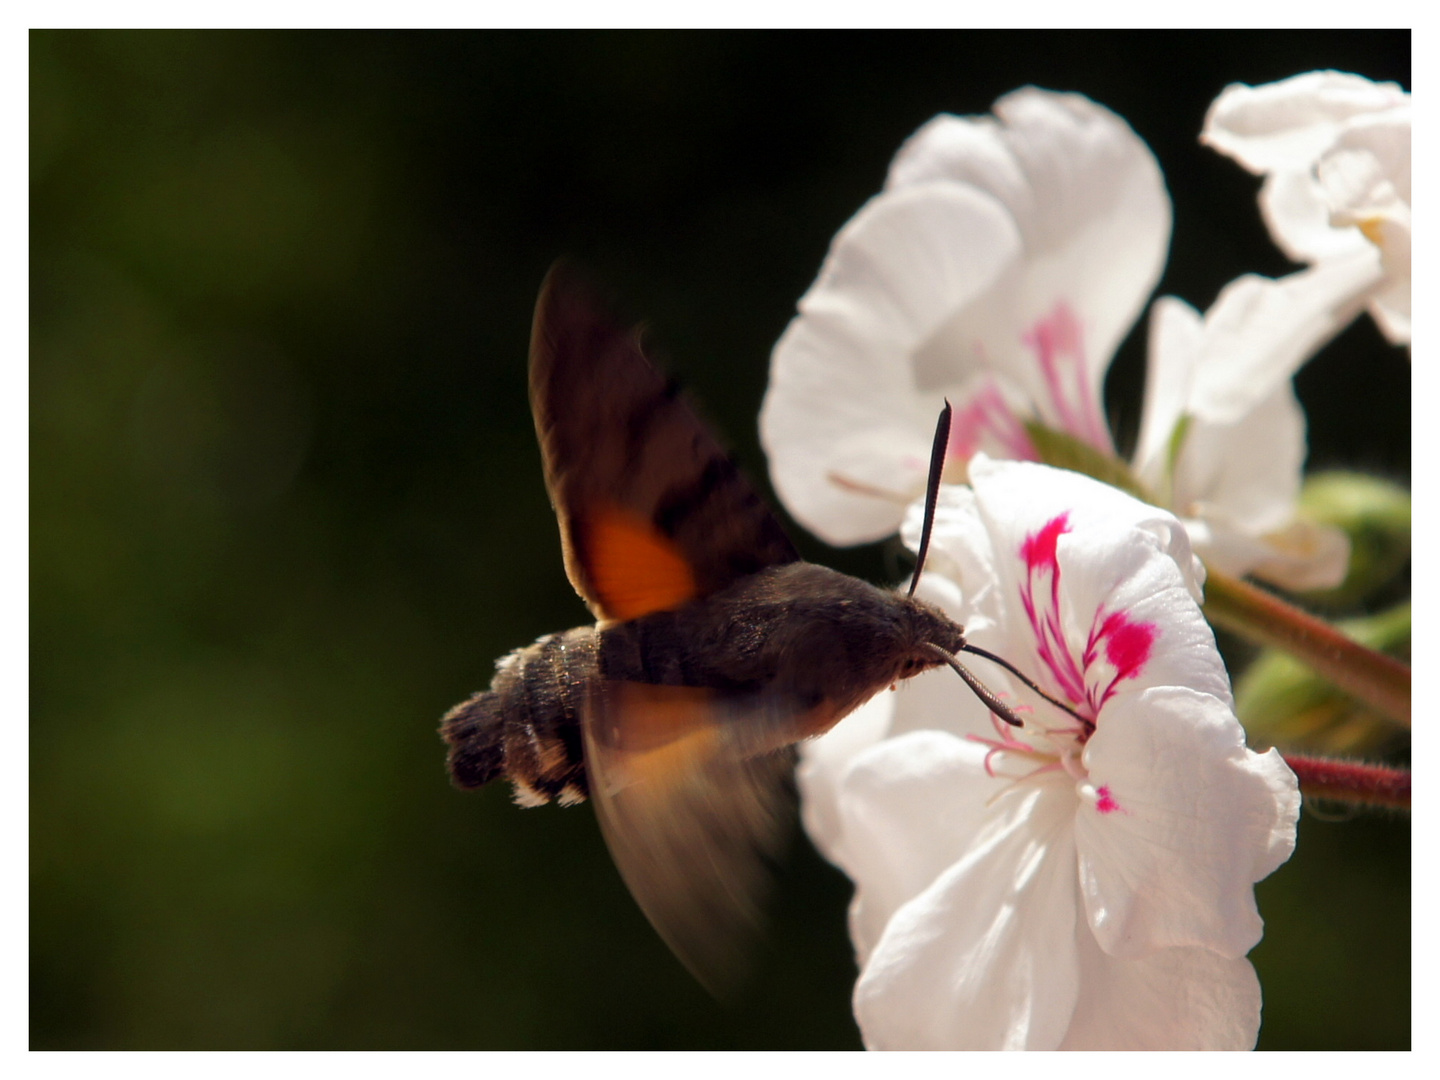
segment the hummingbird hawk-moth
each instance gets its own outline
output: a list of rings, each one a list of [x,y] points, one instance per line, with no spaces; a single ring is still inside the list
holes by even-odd
[[[598,623],[547,636],[500,659],[492,685],[451,710],[441,722],[451,777],[457,786],[474,789],[504,774],[521,806],[592,801],[613,859],[642,910],[678,957],[713,992],[733,983],[740,942],[757,926],[766,859],[775,857],[793,815],[787,799],[795,743],[826,731],[877,692],[938,664],[949,663],[1004,719],[1018,724],[1014,714],[955,661],[956,651],[984,652],[967,645],[962,627],[932,605],[801,560],[780,525],[672,382],[647,359],[640,333],[615,320],[586,283],[558,264],[542,286],[534,317],[530,356],[530,397],[550,497],[559,521],[566,573]],[[948,405],[931,471],[931,512],[948,425]]]

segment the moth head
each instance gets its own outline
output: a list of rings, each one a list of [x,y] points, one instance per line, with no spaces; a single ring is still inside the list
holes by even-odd
[[[951,654],[964,649],[965,639],[963,627],[940,609],[926,602],[907,596],[902,601],[904,608],[904,640],[898,643],[896,653],[899,667],[896,678],[905,679],[945,662],[931,648],[936,646]]]

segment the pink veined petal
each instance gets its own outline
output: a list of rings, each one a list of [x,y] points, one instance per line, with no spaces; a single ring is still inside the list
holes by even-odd
[[[1039,455],[1024,425],[1031,411],[1023,396],[1015,391],[1009,384],[991,372],[969,380],[957,394],[949,399],[954,409],[946,454],[948,466],[964,465],[978,452],[1013,460],[1039,460]]]
[[[841,777],[838,791],[845,855],[842,867],[858,885],[851,913],[852,938],[862,967],[895,911],[927,888],[970,847],[992,813],[987,802],[1002,789],[1004,782],[989,778],[984,771],[985,748],[947,733],[921,730],[891,738],[859,755]]]
[[[979,347],[988,366],[1024,387],[1045,421],[1108,449],[1109,438],[1099,406],[1101,382],[1118,343],[1132,324],[1162,270],[1170,229],[1170,205],[1159,170],[1147,147],[1119,117],[1082,97],[1026,88],[996,102],[996,119],[940,116],[921,129],[898,153],[887,184],[889,191],[943,179],[989,192],[1009,209],[1023,237],[1024,258],[982,298],[962,309],[925,346],[916,360],[925,384],[925,372]]]
[[[1262,929],[1252,886],[1290,856],[1299,806],[1298,785],[1276,751],[1259,756],[1245,748],[1243,731],[1226,701],[1174,684],[1113,700],[1083,754],[1091,785],[1106,788],[1117,809],[1102,813],[1093,800],[1083,802],[1075,823],[1081,887],[1088,920],[1103,951],[1115,957],[1132,957],[1174,947],[1200,947],[1230,958],[1243,957],[1259,940]]]
[[[1077,990],[1075,859],[1072,829],[1074,799],[1065,780],[1055,779],[1010,790],[995,807],[989,820],[960,859],[927,888],[897,910],[871,954],[854,991],[855,1013],[868,1049],[1052,1049],[1060,1044],[1075,1006]]]
[[[1229,959],[1204,949],[1182,948],[1160,950],[1142,957],[1122,959],[1105,954],[1082,923],[1078,936],[1081,988],[1076,1008],[1060,1050],[1246,1050],[1254,1048],[1260,1024],[1261,992],[1252,964],[1246,959]]]
[[[800,312],[775,347],[760,427],[776,489],[787,508],[806,527],[831,543],[846,544],[876,539],[895,531],[910,499],[923,492],[932,430],[945,388],[916,393],[912,353],[957,309],[981,294],[1019,252],[1019,238],[1005,209],[986,194],[953,185],[927,184],[872,199],[837,236],[816,283],[800,302]]]
[[[1093,719],[1111,697],[1159,684],[1198,685],[1217,695],[1228,695],[1228,680],[1213,644],[1213,636],[1196,606],[1203,572],[1192,554],[1186,532],[1175,517],[1087,477],[1032,464],[992,462],[982,458],[972,463],[971,473],[980,515],[1000,551],[1011,554],[996,559],[1000,596],[1009,598],[1015,613],[1008,626],[1008,640],[996,650]],[[1131,624],[1160,627],[1143,666],[1126,672],[1113,662],[1105,639],[1117,613]],[[1053,539],[1053,567],[1037,575],[1034,568],[1050,564],[1040,538]]]
[[[1330,144],[1343,124],[1355,117],[1391,109],[1408,101],[1408,96],[1396,83],[1375,83],[1360,76],[1332,71],[1316,71],[1257,87],[1232,83],[1212,104],[1205,119],[1201,141],[1240,162],[1249,171],[1258,173],[1289,169],[1306,170]]]
[[[1186,685],[1229,703],[1230,693],[1228,676],[1214,644],[1213,634],[1173,560],[1157,548],[1148,550],[1117,535],[1108,543],[1100,536],[1082,553],[1078,540],[1061,550],[1062,566],[1076,569],[1069,602],[1075,606],[1077,624],[1082,615],[1087,615],[1086,632],[1119,612],[1129,624],[1155,628],[1143,664],[1127,678],[1114,680],[1112,660],[1095,661],[1086,675],[1089,684],[1107,686],[1106,711],[1098,720],[1097,731],[1106,725],[1114,702],[1156,686]],[[1092,564],[1104,558],[1104,571],[1077,572],[1086,560]]]
[[[1150,534],[1155,548],[1170,558],[1179,569],[1189,592],[1199,601],[1204,570],[1193,557],[1185,531],[1171,513],[1142,502],[1116,488],[1077,473],[1032,463],[995,461],[981,455],[971,462],[969,473],[980,516],[995,548],[996,576],[1019,573],[1019,550],[1026,537],[1061,513],[1069,513],[1070,532],[1079,535],[1095,527],[1136,530]]]

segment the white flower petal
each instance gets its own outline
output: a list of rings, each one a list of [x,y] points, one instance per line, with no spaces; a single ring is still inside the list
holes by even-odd
[[[1277,280],[1245,275],[1226,286],[1205,317],[1205,343],[1192,362],[1194,372],[1189,411],[1195,416],[1218,423],[1234,422],[1270,395],[1325,343],[1352,320],[1382,277],[1379,253],[1372,248],[1322,262],[1311,268]]]
[[[1253,574],[1293,591],[1337,587],[1348,571],[1350,545],[1343,530],[1295,519],[1306,447],[1304,415],[1288,381],[1234,423],[1218,424],[1197,420],[1191,423],[1173,473],[1171,502],[1186,524],[1196,551],[1210,568],[1237,576]]]
[[[1261,539],[1265,549],[1246,572],[1293,592],[1334,588],[1342,582],[1349,570],[1351,547],[1348,535],[1338,527],[1296,519],[1284,527],[1267,533]]]
[[[886,188],[895,189],[932,179],[944,179],[989,192],[1009,208],[1023,235],[1027,256],[1049,264],[1028,268],[1026,290],[1032,294],[1032,317],[1050,309],[1059,291],[1070,298],[1071,306],[1083,314],[1094,371],[1102,376],[1113,350],[1133,322],[1162,269],[1171,227],[1171,208],[1159,168],[1148,148],[1120,117],[1084,97],[1026,88],[1002,97],[993,108],[997,118],[938,116],[919,130],[902,148],[891,168]]]
[[[1205,949],[1164,949],[1143,957],[1120,959],[1105,954],[1083,928],[1078,935],[1082,990],[1061,1050],[1253,1050],[1260,1025],[1261,993],[1254,969],[1247,959],[1227,959]]]
[[[1315,170],[1332,212],[1343,219],[1345,224],[1353,224],[1370,217],[1394,213],[1398,207],[1408,208],[1411,203],[1411,111],[1408,104],[1382,114],[1361,117],[1338,134],[1332,147],[1318,159]]]
[[[1229,523],[1254,536],[1285,526],[1294,516],[1306,450],[1304,414],[1288,380],[1284,381],[1266,398],[1231,423],[1217,423],[1198,416],[1189,425],[1171,476],[1171,504],[1182,517],[1199,517]]]
[[[801,759],[795,774],[801,797],[802,824],[821,854],[832,863],[843,868],[848,862],[844,849],[838,805],[840,780],[855,757],[884,739],[889,731],[895,703],[895,695],[882,691],[821,736],[801,744]]]
[[[1261,334],[1270,334],[1262,317],[1272,288],[1261,279],[1243,279],[1232,286],[1204,319],[1182,302],[1168,297],[1156,301],[1152,313],[1145,407],[1135,463],[1137,476],[1184,520],[1197,553],[1213,568],[1235,575],[1257,572],[1290,588],[1332,587],[1342,581],[1348,565],[1348,541],[1337,531],[1294,521],[1306,449],[1304,416],[1288,378],[1272,370],[1237,394],[1232,387],[1216,387],[1224,366],[1216,367],[1211,336],[1231,340],[1258,325]],[[1176,425],[1188,416],[1177,454]],[[1257,396],[1259,385],[1274,380],[1268,396]],[[1284,359],[1271,352],[1265,363]]]
[[[1262,213],[1278,246],[1295,260],[1319,264],[1349,258],[1369,244],[1380,247],[1384,277],[1364,285],[1371,312],[1387,339],[1398,344],[1410,341],[1411,115],[1410,96],[1394,84],[1375,84],[1361,77],[1334,72],[1314,72],[1263,87],[1229,87],[1210,108],[1202,140],[1235,158],[1252,171],[1268,174],[1260,198]]]
[[[1342,125],[1355,116],[1384,111],[1407,102],[1409,96],[1395,83],[1376,84],[1360,76],[1332,71],[1316,71],[1258,87],[1235,83],[1225,89],[1208,110],[1200,141],[1235,159],[1251,172],[1264,173],[1286,168],[1305,170],[1333,142]]]
[[[1226,701],[1179,685],[1151,688],[1137,695],[1118,696],[1108,705],[1083,755],[1097,799],[1085,803],[1075,824],[1082,890],[1089,922],[1102,948],[1112,956],[1139,956],[1158,948],[1203,947],[1232,958],[1243,957],[1258,941],[1263,930],[1251,887],[1290,856],[1299,806],[1298,785],[1275,750],[1259,756],[1245,748],[1243,731]]]
[[[1053,1049],[1061,1043],[1077,998],[1075,858],[1071,828],[1074,800],[1064,782],[1049,782],[1014,790],[1003,798],[963,859],[942,873],[934,883],[895,912],[872,953],[855,989],[854,1010],[867,1046],[872,1049]]]
[[[973,460],[969,470],[979,512],[996,550],[996,573],[1007,580],[1008,603],[1014,606],[1019,594],[1015,590],[1022,560],[1020,553],[1027,537],[1052,522],[1058,516],[1066,513],[1072,538],[1094,530],[1107,536],[1115,531],[1136,531],[1150,535],[1154,549],[1167,556],[1179,570],[1186,590],[1197,600],[1202,596],[1203,569],[1193,556],[1185,530],[1171,513],[1149,505],[1113,487],[1079,474],[1032,463],[992,461],[982,455]],[[1102,552],[1106,541],[1093,541]]]
[[[1392,344],[1409,344],[1411,340],[1411,282],[1408,275],[1380,289],[1371,299],[1370,311],[1385,338]],[[1407,233],[1405,237],[1404,259],[1408,263],[1409,258],[1409,238]]]
[[[1287,257],[1297,262],[1311,263],[1364,250],[1369,243],[1357,227],[1336,227],[1331,218],[1331,208],[1323,189],[1311,171],[1287,171],[1268,174],[1259,194],[1259,204],[1263,218],[1276,244]]]
[[[1111,667],[1134,665],[1133,673],[1113,682],[1102,706],[1100,725],[1108,724],[1109,712],[1118,702],[1157,686],[1188,686],[1228,704],[1231,700],[1228,675],[1214,644],[1214,636],[1172,555],[1158,547],[1134,543],[1134,534],[1079,529],[1058,538],[1057,557],[1062,573],[1063,607],[1075,627],[1072,638],[1077,655],[1091,641],[1097,655],[1089,679],[1093,686],[1098,676],[1109,677]],[[1099,630],[1106,619],[1117,618],[1137,636],[1106,635]],[[1133,653],[1106,663],[1108,650]]]
[[[838,791],[845,861],[840,865],[858,884],[851,915],[851,934],[862,966],[896,910],[930,886],[969,847],[992,813],[986,803],[1004,784],[984,774],[985,747],[942,732],[920,730],[893,737],[859,755],[843,775]],[[913,824],[919,817],[932,822],[932,828],[914,829]]]
[[[927,184],[871,200],[837,236],[816,283],[800,302],[800,313],[776,345],[760,426],[777,492],[794,517],[829,542],[843,544],[875,539],[893,532],[909,499],[923,488],[934,421],[942,394],[917,395],[911,354],[959,307],[985,291],[993,280],[1019,253],[1019,237],[1005,209],[984,193],[954,185]],[[861,485],[892,493],[894,501],[858,492]]]
[[[964,611],[951,606],[950,598],[941,593],[930,599],[963,623],[978,613],[993,622],[999,617],[1005,601],[994,595],[997,576],[990,536],[979,516],[973,489],[963,486],[944,484],[938,490],[928,563],[919,588],[924,590],[938,580],[948,579],[958,585],[964,596]],[[902,540],[912,551],[917,551],[924,517],[924,499],[918,499],[910,505],[901,529]]]
[[[1204,346],[1204,319],[1191,306],[1176,298],[1165,296],[1157,299],[1152,306],[1149,330],[1147,368],[1141,428],[1134,457],[1135,473],[1155,491],[1164,490],[1176,425],[1190,412],[1190,400],[1195,379],[1195,361]]]

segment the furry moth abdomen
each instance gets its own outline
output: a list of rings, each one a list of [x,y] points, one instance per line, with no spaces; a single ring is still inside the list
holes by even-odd
[[[447,761],[453,781],[463,788],[477,788],[504,774],[512,781],[516,802],[527,807],[556,801],[565,806],[584,801],[588,795],[580,722],[585,695],[597,669],[597,633],[593,627],[582,627],[540,638],[533,645],[518,649],[498,661],[491,687],[456,706],[443,718],[441,732],[450,747]]]

